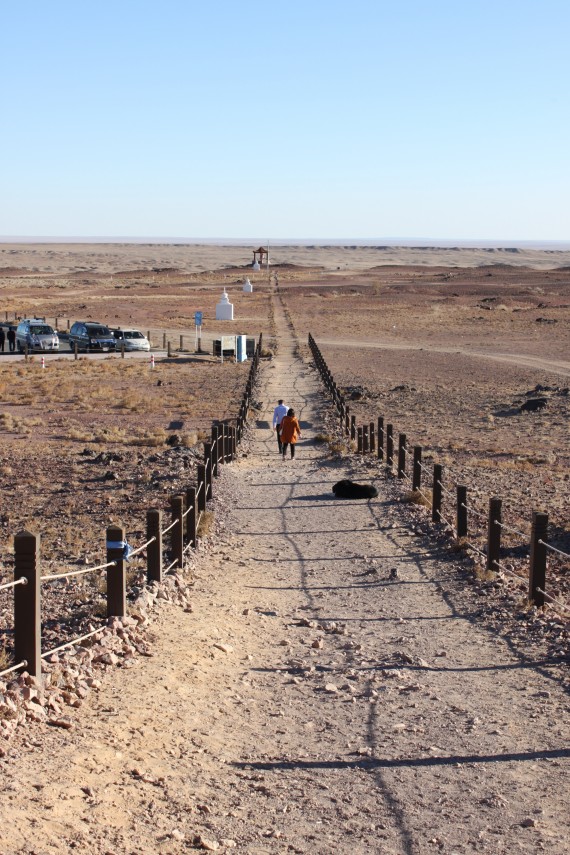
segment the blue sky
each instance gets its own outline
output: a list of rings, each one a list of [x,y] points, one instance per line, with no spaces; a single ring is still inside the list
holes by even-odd
[[[503,240],[570,240],[569,94],[570,82],[570,4],[561,0],[473,0],[465,2],[291,0],[287,3],[117,0],[30,0],[24,3],[1,0],[0,71],[1,111],[0,236],[99,236],[259,238],[371,238],[404,237]]]

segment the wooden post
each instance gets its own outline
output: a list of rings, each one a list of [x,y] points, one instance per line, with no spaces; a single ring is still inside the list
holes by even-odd
[[[205,491],[204,502],[206,502],[212,498],[212,463],[213,447],[211,442],[204,442],[204,455],[205,483]]]
[[[356,438],[356,417],[355,415],[351,415],[350,436],[351,440],[355,440]]]
[[[370,452],[373,453],[375,452],[375,427],[374,422],[370,422],[369,429]]]
[[[182,352],[184,348],[183,337],[183,335],[180,335],[180,343],[179,350]]]
[[[147,584],[153,581],[162,582],[162,519],[162,511],[158,509],[149,509],[146,516],[147,520],[147,526],[146,531],[148,540],[154,537],[155,539],[147,548]]]
[[[165,350],[166,348],[166,332],[163,332],[163,344],[162,349]]]
[[[126,615],[126,592],[124,552],[125,530],[123,526],[113,525],[106,528],[106,542],[107,562],[114,562],[114,565],[107,568],[107,617],[122,617]]]
[[[78,358],[78,345],[76,341],[74,344],[74,359],[77,360]]]
[[[462,538],[467,537],[468,531],[467,493],[467,487],[457,485],[457,510],[456,514],[457,532],[457,537]]]
[[[392,470],[393,464],[393,427],[391,423],[386,426],[386,465],[389,470]]]
[[[167,345],[167,357],[170,358],[171,358],[172,354],[171,348],[171,344],[170,340],[168,340]]]
[[[197,479],[198,483],[197,492],[197,510],[203,513],[206,509],[206,497],[208,485],[207,482],[206,465],[202,464],[197,464]]]
[[[344,432],[347,437],[350,433],[350,407],[347,405],[345,409],[345,419]]]
[[[502,500],[498,498],[490,498],[489,503],[488,529],[487,548],[487,560],[486,564],[487,570],[498,572],[499,564],[501,541],[501,518]]]
[[[211,429],[212,445],[212,472],[214,477],[218,477],[218,461],[219,457],[218,442],[218,438],[219,424],[213,424]]]
[[[399,434],[398,451],[398,464],[397,474],[400,479],[405,478],[406,460],[406,434]]]
[[[384,421],[383,417],[378,417],[377,422],[377,432],[378,436],[377,451],[377,456],[379,460],[383,460],[384,456]]]
[[[196,548],[197,518],[198,518],[197,507],[197,491],[195,487],[189,487],[186,491],[186,503],[189,510],[186,518],[187,528],[186,545],[191,544],[191,548]],[[201,492],[203,493],[205,489],[205,485],[203,485]]]
[[[184,496],[180,495],[171,496],[171,502],[172,522],[178,521],[171,531],[171,546],[172,552],[171,557],[172,561],[176,561],[176,566],[182,569],[183,565],[184,537],[184,521],[183,517],[184,509]]]
[[[152,347],[151,336],[150,330],[147,330],[147,339],[151,347]]]
[[[548,529],[548,515],[545,513],[533,511],[531,537],[529,579],[529,600],[537,606],[543,606],[545,599],[544,594],[546,583],[547,548],[546,548]]]
[[[121,358],[124,359],[125,357],[125,347],[124,343],[121,343],[120,349],[121,351]]]
[[[422,447],[418,446],[414,446],[413,463],[413,473],[412,490],[417,491],[421,490],[422,470],[421,466],[422,456]]]
[[[434,464],[433,475],[432,502],[432,521],[437,523],[441,522],[442,495],[443,495],[442,487],[443,479],[443,467],[438,464]]]
[[[369,449],[368,425],[363,425],[362,431],[363,437],[363,452],[364,454],[368,453]]]
[[[14,536],[14,582],[25,577],[28,584],[19,584],[14,589],[14,639],[15,657],[17,662],[26,661],[25,669],[32,676],[41,676],[41,625],[40,602],[41,595],[40,584],[40,536],[27,531],[23,531]]]
[[[357,432],[357,453],[362,454],[363,452],[363,431],[362,427],[358,427]]]

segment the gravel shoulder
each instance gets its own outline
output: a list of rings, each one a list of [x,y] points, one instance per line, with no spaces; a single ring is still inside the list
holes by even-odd
[[[570,720],[561,664],[521,651],[478,619],[476,596],[466,583],[466,571],[450,562],[435,541],[417,533],[402,513],[389,482],[377,482],[379,497],[368,502],[335,500],[330,488],[341,477],[369,480],[357,460],[330,460],[313,440],[323,421],[323,401],[316,373],[295,356],[296,345],[279,302],[274,301],[279,353],[262,371],[258,397],[262,403],[243,458],[225,468],[215,485],[218,534],[215,545],[197,555],[191,613],[164,601],[150,630],[153,655],[107,671],[101,686],[72,717],[74,727],[65,731],[38,724],[12,745],[2,762],[0,852],[31,855],[80,851],[85,854],[180,853],[195,849],[252,853],[386,853],[394,855],[433,853],[565,853],[570,830],[567,810]],[[281,461],[270,426],[272,409],[280,396],[299,413],[304,434],[295,461]]]

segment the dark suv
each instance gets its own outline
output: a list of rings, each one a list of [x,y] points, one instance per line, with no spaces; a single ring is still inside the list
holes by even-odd
[[[78,350],[86,351],[89,350],[100,351],[108,351],[115,350],[116,341],[113,334],[107,326],[99,323],[91,322],[78,322],[73,323],[69,333],[69,344],[72,351],[77,343]]]

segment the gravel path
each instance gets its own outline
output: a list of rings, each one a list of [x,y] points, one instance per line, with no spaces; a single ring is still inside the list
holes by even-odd
[[[258,396],[263,403],[244,458],[224,468],[215,486],[219,535],[214,548],[198,556],[192,614],[163,601],[153,627],[153,657],[136,659],[131,667],[108,669],[101,688],[73,715],[74,727],[67,732],[38,725],[3,761],[1,852],[42,855],[79,851],[85,854],[182,853],[195,849],[252,853],[378,853],[394,855],[568,852],[569,699],[562,689],[558,664],[534,661],[532,649],[519,656],[509,643],[477,622],[475,595],[466,591],[461,572],[407,525],[388,483],[378,483],[379,497],[369,502],[335,500],[331,484],[343,477],[359,477],[357,461],[331,461],[312,440],[320,425],[321,392],[315,373],[295,357],[295,342],[278,301],[275,316],[280,347],[277,358],[263,368]],[[304,430],[295,461],[281,461],[270,425],[272,410],[279,396],[296,409]]]

